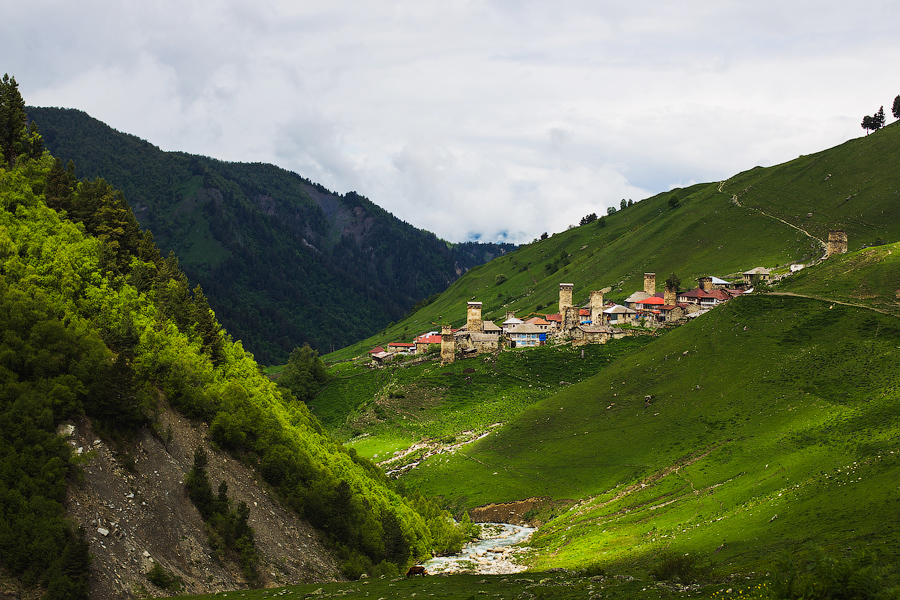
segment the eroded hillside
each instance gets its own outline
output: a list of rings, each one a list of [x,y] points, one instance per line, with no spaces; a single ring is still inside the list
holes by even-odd
[[[248,503],[260,563],[261,583],[264,587],[340,579],[339,567],[313,527],[274,499],[273,494],[250,468],[209,447],[207,426],[190,422],[168,408],[160,416],[160,430],[167,432],[165,442],[145,428],[127,453],[117,453],[99,438],[86,418],[73,422],[75,433],[68,439],[74,448],[84,450],[83,483],[70,485],[66,499],[67,515],[86,530],[92,557],[90,584],[92,598],[118,599],[167,595],[168,591],[155,587],[146,577],[156,561],[168,574],[181,580],[181,593],[210,593],[242,588],[248,586],[234,557],[216,560],[207,539],[206,525],[188,497],[184,481],[192,465],[195,448],[202,446],[208,451],[210,476],[215,485],[225,480],[230,498]]]

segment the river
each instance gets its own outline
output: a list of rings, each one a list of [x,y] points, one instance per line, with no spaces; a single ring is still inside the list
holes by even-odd
[[[461,552],[456,555],[434,558],[426,562],[425,566],[429,574],[465,572],[483,574],[498,574],[522,572],[527,568],[517,563],[515,559],[524,549],[514,547],[515,545],[528,540],[535,530],[531,528],[501,523],[481,523],[482,533],[478,540],[466,544]]]

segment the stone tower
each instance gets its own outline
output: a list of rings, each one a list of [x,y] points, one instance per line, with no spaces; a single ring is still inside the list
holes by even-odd
[[[655,273],[644,273],[644,292],[650,296],[654,296],[656,292],[655,290],[656,286]]]
[[[671,288],[666,285],[664,292],[664,303],[667,305],[672,306],[676,305],[677,301],[677,294],[675,288]]]
[[[467,303],[467,329],[469,333],[479,333],[483,332],[482,309],[482,302],[471,301]]]
[[[562,332],[569,332],[580,324],[580,307],[569,305],[564,308],[562,312]]]
[[[846,253],[848,249],[847,233],[843,230],[830,230],[827,251],[827,256]]]
[[[441,363],[444,364],[453,363],[455,360],[455,338],[449,325],[443,325],[441,332]]]
[[[590,317],[593,325],[600,325],[602,320],[602,315],[604,299],[604,292],[600,289],[599,291],[590,291],[590,310],[591,312]]]
[[[572,305],[572,301],[574,284],[570,283],[559,283],[559,311],[562,316],[565,317],[565,308]]]
[[[706,276],[698,278],[699,287],[705,292],[710,292],[714,289],[712,281],[712,277]]]
[[[515,311],[506,311],[505,321],[515,318]]]

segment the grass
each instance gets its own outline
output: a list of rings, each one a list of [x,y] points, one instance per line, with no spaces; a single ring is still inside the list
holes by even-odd
[[[463,575],[416,580],[384,579],[236,593],[247,598],[322,596],[397,598],[428,596],[452,598],[661,598],[696,597],[722,600],[769,597],[779,555],[792,554],[805,572],[812,546],[832,555],[870,551],[886,566],[900,559],[897,484],[900,479],[900,388],[897,244],[860,248],[871,241],[900,239],[900,221],[882,200],[895,201],[897,177],[878,166],[900,142],[900,128],[892,126],[872,136],[770,169],[753,169],[722,184],[683,190],[682,208],[666,213],[656,205],[668,198],[645,200],[609,219],[606,229],[591,225],[554,236],[470,272],[438,300],[398,326],[398,331],[433,328],[423,323],[464,318],[463,302],[474,296],[484,300],[487,319],[509,306],[523,313],[554,301],[557,281],[576,281],[576,291],[613,285],[612,295],[636,289],[644,269],[664,274],[670,267],[681,275],[782,264],[816,255],[816,244],[781,219],[821,237],[838,220],[851,234],[851,253],[831,258],[774,286],[776,294],[744,296],[660,337],[587,347],[585,357],[565,346],[510,352],[440,367],[435,363],[373,371],[344,362],[334,383],[316,399],[316,414],[363,455],[381,457],[423,437],[452,441],[472,426],[491,434],[455,451],[426,455],[401,481],[460,510],[486,503],[546,495],[557,502],[542,510],[547,521],[530,541],[529,573],[503,576]],[[691,586],[656,580],[683,567],[700,580]],[[668,251],[692,242],[688,255]],[[854,162],[876,161],[875,171]]]
[[[526,350],[508,351],[442,366],[435,360],[411,366],[397,365],[374,369],[357,364],[342,363],[332,368],[335,378],[312,402],[314,414],[338,437],[348,439],[367,434],[366,438],[352,443],[362,455],[370,456],[367,451],[379,447],[378,439],[421,439],[427,437],[451,437],[470,429],[481,428],[511,419],[527,406],[595,373],[616,359],[650,342],[654,338],[638,336],[585,347],[576,349],[569,346],[547,346]]]
[[[321,598],[380,598],[387,600],[418,598],[440,598],[464,600],[483,598],[495,598],[506,600],[528,598],[554,600],[612,597],[624,599],[657,600],[684,597],[724,600],[751,600],[764,597],[765,584],[757,582],[736,582],[684,587],[664,582],[657,582],[648,577],[635,578],[629,575],[587,577],[572,573],[537,573],[502,575],[465,575],[443,576],[365,580],[354,582],[310,584],[264,590],[240,590],[224,593],[196,596],[178,596],[184,600],[208,600],[224,598],[245,600]]]
[[[454,456],[429,461],[403,478],[425,492],[452,498],[464,506],[544,495],[578,502],[541,529],[534,539],[534,568],[580,568],[592,564],[645,566],[652,557],[665,550],[716,555],[727,571],[766,569],[772,552],[811,541],[828,546],[868,547],[896,557],[893,540],[898,536],[896,482],[900,474],[900,367],[895,363],[900,337],[897,318],[802,298],[782,297],[746,297],[724,306],[617,361],[597,375],[534,404],[494,434]],[[643,400],[652,395],[650,408]]]

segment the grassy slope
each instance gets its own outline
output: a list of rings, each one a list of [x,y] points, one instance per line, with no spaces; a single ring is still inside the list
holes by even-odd
[[[334,359],[350,358],[377,344],[409,340],[415,335],[435,328],[444,321],[459,327],[465,320],[465,302],[473,298],[484,303],[484,318],[502,320],[506,310],[515,310],[519,316],[535,311],[556,312],[559,282],[574,282],[576,302],[586,302],[590,290],[613,286],[609,298],[621,299],[642,286],[643,272],[657,272],[658,290],[670,273],[677,272],[686,288],[695,285],[695,278],[709,273],[722,277],[760,266],[775,268],[819,258],[829,228],[845,227],[851,251],[881,241],[900,240],[900,175],[895,168],[900,151],[900,126],[893,124],[871,135],[851,140],[840,146],[769,168],[754,168],[720,183],[701,184],[651,197],[606,218],[606,228],[594,223],[565,231],[470,270],[430,305],[373,337],[328,356]],[[570,263],[554,271],[546,270],[564,251]],[[683,206],[671,211],[667,203],[673,193],[678,195]],[[498,274],[507,277],[504,283],[496,284]]]
[[[665,548],[708,554],[725,543],[717,558],[735,568],[757,568],[775,550],[808,541],[878,549],[891,553],[898,533],[896,483],[900,478],[900,366],[895,362],[900,341],[900,320],[873,311],[805,298],[782,296],[744,297],[664,336],[592,377],[528,408],[497,433],[447,461],[429,461],[406,478],[429,493],[445,494],[468,506],[544,494],[582,502],[547,525],[537,538],[536,566],[576,566],[594,562],[636,562]],[[799,289],[823,289],[832,271],[852,269],[869,250],[830,259],[793,283]],[[894,293],[892,278],[884,285],[872,283],[874,294]],[[900,251],[900,243],[880,249],[890,259]],[[654,396],[650,408],[643,406],[646,394]],[[893,271],[892,260],[883,269]]]

